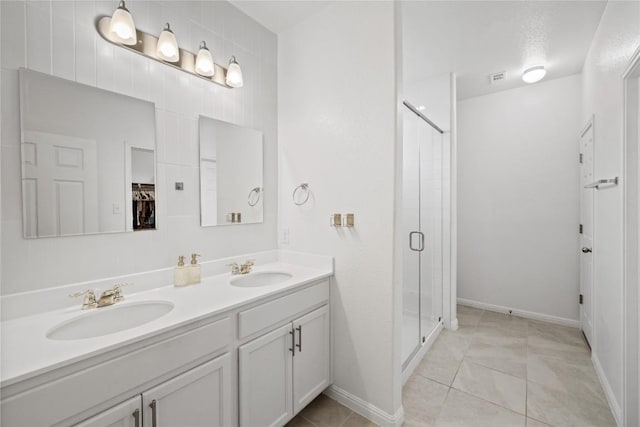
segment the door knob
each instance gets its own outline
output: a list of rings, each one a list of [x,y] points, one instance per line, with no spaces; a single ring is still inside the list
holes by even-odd
[[[584,247],[580,250],[582,250],[582,252],[586,254],[587,253],[591,253],[592,251],[592,249],[590,248]]]

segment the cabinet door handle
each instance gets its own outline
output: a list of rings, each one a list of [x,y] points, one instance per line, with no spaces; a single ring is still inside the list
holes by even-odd
[[[296,329],[298,332],[299,333],[298,338],[298,344],[296,344],[297,349],[298,347],[299,352],[302,352],[302,325],[299,325]]]
[[[155,399],[150,403],[149,407],[152,409],[152,427],[157,427],[157,403]]]
[[[140,411],[141,410],[137,409],[132,413],[132,415],[134,418],[134,427],[141,427],[140,424]]]
[[[292,346],[288,349],[292,352],[292,356],[295,356],[295,336],[293,330],[290,330],[289,333],[291,336],[292,342]],[[153,427],[155,427],[154,425]]]

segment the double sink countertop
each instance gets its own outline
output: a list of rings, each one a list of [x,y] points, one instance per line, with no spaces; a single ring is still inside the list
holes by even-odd
[[[135,286],[123,288],[125,300],[112,306],[81,311],[81,297],[75,306],[1,321],[2,340],[0,374],[0,386],[5,387],[36,376],[171,330],[189,323],[224,313],[264,298],[286,293],[315,281],[329,277],[333,274],[332,262],[318,264],[314,266],[300,265],[278,260],[255,266],[249,275],[241,276],[225,273],[203,278],[200,284],[177,288],[172,285],[136,292]],[[79,316],[90,316],[93,312],[113,310],[128,304],[137,304],[155,301],[173,303],[173,310],[156,319],[132,328],[100,336],[74,340],[57,340],[48,338],[47,334],[56,326],[70,321]],[[247,277],[265,272],[279,272],[291,274],[291,278],[279,283],[254,287],[235,286],[230,282],[237,277]]]

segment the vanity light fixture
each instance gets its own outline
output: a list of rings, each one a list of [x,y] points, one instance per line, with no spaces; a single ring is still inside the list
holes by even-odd
[[[157,54],[161,59],[165,61],[174,63],[179,61],[179,50],[177,42],[175,35],[171,29],[168,21],[165,26],[158,39],[157,48]]]
[[[243,86],[243,78],[241,69],[234,55],[230,59],[229,64],[226,75],[226,84],[231,87],[236,88]]]
[[[213,76],[215,72],[215,68],[211,52],[207,46],[205,41],[202,41],[200,45],[196,60],[195,67],[195,72],[203,76],[209,77]]]
[[[117,8],[114,12],[111,19],[109,29],[110,35],[117,41],[126,45],[135,45],[137,42],[137,37],[136,28],[132,16],[126,7],[125,2],[121,0]]]
[[[546,74],[545,66],[539,65],[537,66],[531,67],[525,70],[522,76],[523,81],[527,83],[534,83],[540,81]]]
[[[130,23],[131,32],[127,32],[126,26],[114,23],[114,21],[126,22],[122,20],[127,16],[131,17],[126,8],[122,0],[113,16],[101,16],[95,22],[97,31],[106,41],[129,51],[134,52],[149,59],[157,61],[191,75],[226,88],[238,88],[243,87],[243,78],[241,69],[235,57],[231,57],[228,70],[223,66],[214,62],[213,56],[203,40],[197,54],[179,47],[175,36],[168,22],[159,36],[141,31],[136,29],[131,18]],[[120,36],[132,36],[126,40]]]

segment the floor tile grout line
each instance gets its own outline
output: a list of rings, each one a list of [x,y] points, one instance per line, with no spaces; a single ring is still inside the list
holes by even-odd
[[[460,389],[451,387],[453,388],[452,389],[465,394],[474,398],[490,404],[499,408],[506,410],[515,414],[519,416],[525,417],[525,422],[527,417],[523,414],[513,410],[514,409],[507,408],[501,405],[494,402],[489,401],[483,398],[470,393]]]

